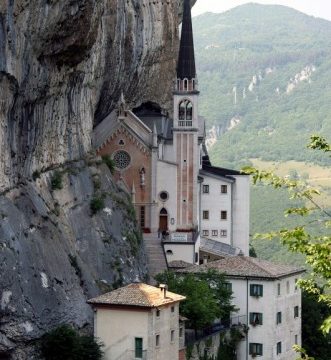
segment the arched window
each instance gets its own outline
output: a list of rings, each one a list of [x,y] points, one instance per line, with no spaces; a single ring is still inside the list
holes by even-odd
[[[193,110],[192,104],[191,102],[187,102],[186,107],[186,120],[192,120],[192,116]]]
[[[185,101],[182,101],[179,105],[179,120],[185,120],[185,111],[186,113],[185,105]]]
[[[191,121],[193,116],[193,106],[190,100],[183,100],[179,105],[179,120],[187,120]]]
[[[183,84],[184,82],[184,90],[187,91],[188,89],[188,79],[184,79]]]
[[[160,212],[160,215],[168,215],[168,213],[166,209],[164,208],[162,208]]]

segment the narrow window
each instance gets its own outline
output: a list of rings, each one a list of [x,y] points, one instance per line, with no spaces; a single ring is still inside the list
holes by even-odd
[[[278,342],[277,345],[277,355],[280,354],[281,354],[282,350],[282,346],[281,342]]]
[[[279,282],[277,285],[277,295],[280,296],[281,292],[281,286]]]
[[[156,311],[156,317],[160,317],[160,311],[158,308]]]
[[[297,283],[298,279],[296,278],[294,280],[295,286],[295,290],[296,292],[298,288]]]
[[[208,210],[204,210],[203,213],[203,220],[209,220],[209,211]]]
[[[295,306],[294,309],[294,318],[300,317],[299,316],[299,306]]]
[[[221,220],[227,220],[227,211],[221,211]]]
[[[281,324],[282,322],[282,313],[281,312],[277,312],[276,317],[276,324]]]
[[[203,193],[207,194],[208,192],[209,194],[209,185],[203,185]]]
[[[227,191],[227,185],[221,185],[221,194],[227,194],[228,189]]]
[[[135,358],[142,359],[143,357],[143,339],[141,338],[135,338]]]
[[[295,339],[294,342],[297,346],[298,342],[298,335],[295,335]]]
[[[140,225],[141,229],[144,229],[145,227],[145,206],[141,206],[140,209]]]
[[[175,337],[175,331],[173,330],[171,330],[171,342],[173,342]]]
[[[171,308],[171,313],[174,313],[175,311],[175,307],[173,305]]]
[[[218,230],[212,230],[212,236],[217,237],[218,235]]]
[[[232,283],[229,282],[225,282],[224,285],[224,287],[227,291],[232,292]]]
[[[157,348],[160,344],[160,335],[156,335],[156,346]]]
[[[193,111],[193,107],[191,102],[188,102],[186,106],[186,120],[192,120]]]
[[[209,236],[209,230],[204,230],[202,231],[203,235],[204,236]]]

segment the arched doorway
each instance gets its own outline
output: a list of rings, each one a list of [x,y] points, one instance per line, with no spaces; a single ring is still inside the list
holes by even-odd
[[[168,230],[168,213],[166,209],[164,208],[162,208],[160,212],[159,223],[159,229],[161,233]]]

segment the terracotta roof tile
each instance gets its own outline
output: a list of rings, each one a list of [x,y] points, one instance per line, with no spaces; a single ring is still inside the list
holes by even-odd
[[[169,262],[168,265],[169,268],[186,268],[192,266],[192,264],[181,260],[176,260]]]
[[[125,305],[129,306],[152,307],[156,307],[180,301],[185,300],[185,297],[171,292],[166,290],[166,297],[164,297],[163,290],[159,288],[142,283],[133,283],[126,286],[113,291],[92,299],[88,300],[88,303],[95,305]]]
[[[205,272],[211,269],[217,270],[229,276],[252,277],[256,278],[258,277],[275,279],[293,274],[305,272],[304,268],[299,268],[293,266],[275,263],[257,258],[241,256],[233,256],[201,265],[197,265],[178,271],[188,273]]]

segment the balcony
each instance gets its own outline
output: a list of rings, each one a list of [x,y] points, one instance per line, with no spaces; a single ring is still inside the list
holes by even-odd
[[[193,121],[191,120],[179,120],[178,122],[178,126],[181,127],[192,127],[193,123]]]

